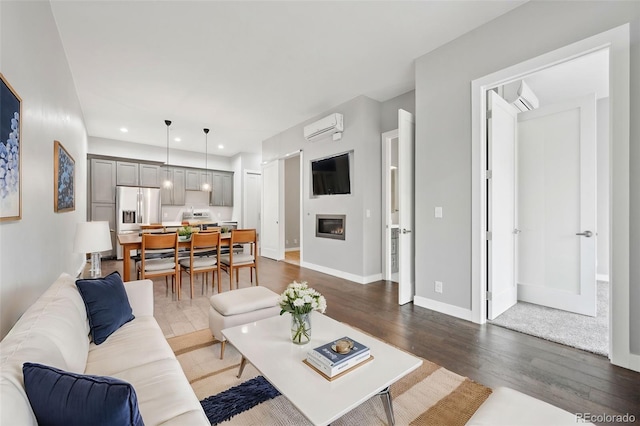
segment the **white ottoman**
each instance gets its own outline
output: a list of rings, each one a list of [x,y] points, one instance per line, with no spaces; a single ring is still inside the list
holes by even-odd
[[[210,329],[214,338],[221,342],[221,347],[220,358],[223,359],[226,340],[221,332],[223,329],[252,322],[273,316],[279,315],[280,309],[278,302],[280,296],[267,288],[260,286],[251,287],[233,290],[226,292],[213,295],[210,299],[209,320]]]

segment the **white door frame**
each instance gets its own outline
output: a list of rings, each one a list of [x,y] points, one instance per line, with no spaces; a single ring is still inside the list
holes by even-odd
[[[611,190],[610,219],[610,279],[616,286],[611,286],[610,301],[610,359],[613,364],[640,371],[640,356],[630,353],[629,286],[629,270],[630,260],[629,239],[630,175],[629,158],[630,86],[629,23],[618,27],[472,81],[472,275],[472,321],[483,324],[486,320],[486,246],[485,242],[486,220],[486,189],[484,183],[484,165],[486,161],[486,147],[484,140],[486,133],[486,92],[492,88],[520,78],[531,73],[604,48],[609,48],[610,126],[610,186]]]
[[[391,163],[391,148],[392,140],[398,138],[398,129],[382,133],[381,137],[382,149],[382,164],[383,186],[383,221],[382,225],[383,245],[383,257],[382,261],[383,267],[383,280],[391,280],[391,234],[392,230],[391,226],[392,222],[390,209],[391,203],[391,181],[389,172]]]

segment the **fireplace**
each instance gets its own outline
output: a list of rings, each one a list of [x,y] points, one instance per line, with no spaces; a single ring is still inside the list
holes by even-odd
[[[346,215],[316,215],[316,237],[329,238],[334,239],[345,240]]]

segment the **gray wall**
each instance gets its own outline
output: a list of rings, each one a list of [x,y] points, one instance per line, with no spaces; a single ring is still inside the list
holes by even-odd
[[[640,217],[640,120],[634,119],[640,115],[640,2],[530,2],[416,60],[416,164],[421,164],[416,169],[416,293],[420,296],[466,309],[471,308],[471,81],[486,75],[631,21],[631,162],[631,218]],[[631,269],[630,273],[631,351],[640,355],[640,223],[631,219]],[[434,206],[444,206],[444,220],[434,221],[433,212]],[[445,285],[443,294],[435,294],[433,287],[434,280],[442,281]]]
[[[292,248],[299,248],[300,240],[300,156],[294,156],[286,159],[284,163],[285,183],[285,249]]]
[[[398,127],[398,110],[401,109],[405,110],[415,115],[415,90],[411,90],[411,91],[388,100],[382,103],[381,124],[381,132],[385,132],[397,129]]]
[[[286,154],[299,150],[303,151],[303,174],[301,179],[303,187],[303,262],[353,275],[357,279],[381,273],[381,232],[380,211],[381,207],[380,182],[380,125],[381,103],[364,96],[360,96],[354,99],[329,110],[263,141],[262,157],[266,161],[282,157]],[[310,198],[310,160],[350,151],[354,151],[352,168],[351,183],[352,194]],[[333,112],[343,113],[345,129],[341,141],[333,141],[330,137],[312,142],[305,141],[302,127]],[[315,237],[315,214],[347,214],[346,240],[342,241]],[[365,217],[368,209],[371,217]]]
[[[0,338],[5,335],[24,311],[63,271],[74,275],[84,264],[84,255],[72,252],[76,223],[86,220],[86,169],[87,139],[85,125],[72,78],[51,11],[49,2],[0,2],[0,60],[2,73],[22,99],[21,148],[22,214],[21,221],[0,222]],[[75,212],[53,213],[53,140],[59,140],[75,160]]]

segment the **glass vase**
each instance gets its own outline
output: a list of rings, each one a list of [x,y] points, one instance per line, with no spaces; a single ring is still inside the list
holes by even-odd
[[[306,313],[304,314],[291,314],[291,338],[294,343],[302,345],[308,343],[311,339],[311,313]]]

